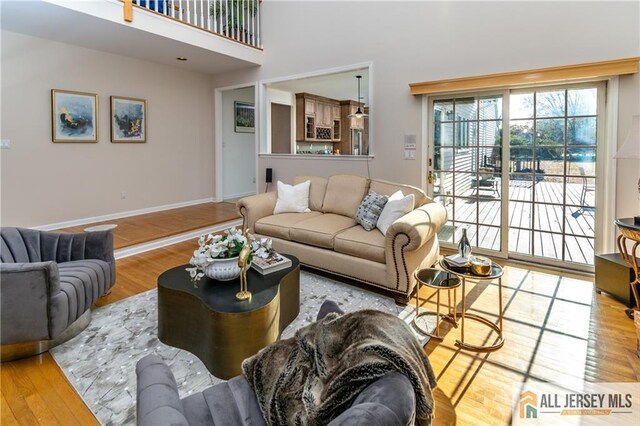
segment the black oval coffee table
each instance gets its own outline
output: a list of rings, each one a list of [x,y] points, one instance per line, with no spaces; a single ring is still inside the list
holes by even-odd
[[[248,288],[252,295],[251,301],[237,301],[235,295],[240,289],[239,279],[223,282],[204,277],[194,286],[186,269],[190,265],[184,265],[168,270],[158,277],[158,338],[165,344],[187,350],[197,356],[214,376],[223,379],[228,379],[241,373],[241,362],[278,339],[281,333],[298,315],[300,306],[299,287],[300,268],[298,259],[290,255],[285,255],[293,261],[291,267],[265,275],[251,269],[247,272]]]

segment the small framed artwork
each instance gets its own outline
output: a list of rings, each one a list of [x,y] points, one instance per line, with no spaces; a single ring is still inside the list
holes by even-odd
[[[146,143],[147,111],[146,100],[133,98],[123,97],[111,96],[111,143]]]
[[[240,133],[255,133],[255,105],[251,103],[236,101],[234,102],[235,110],[235,132]]]
[[[52,141],[57,143],[66,142],[94,143],[97,142],[98,129],[98,115],[97,98],[97,94],[53,89],[51,91],[52,113]]]

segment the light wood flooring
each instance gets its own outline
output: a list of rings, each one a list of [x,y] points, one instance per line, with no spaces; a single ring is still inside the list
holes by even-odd
[[[236,211],[235,203],[227,202],[219,203],[205,203],[192,206],[151,213],[60,229],[56,232],[81,232],[87,227],[106,224],[117,224],[114,233],[114,248],[117,249],[148,242],[233,220],[240,217]]]
[[[625,316],[623,305],[606,296],[594,293],[592,279],[587,277],[553,272],[507,262],[503,282],[505,346],[496,352],[481,354],[458,350],[454,344],[460,330],[444,326],[445,338],[441,343],[433,339],[424,347],[438,378],[438,386],[434,393],[436,404],[435,425],[509,424],[512,404],[510,389],[524,381],[541,380],[565,385],[583,381],[604,381],[627,382],[640,380],[640,364],[633,350],[636,344],[633,322]],[[1,424],[40,424],[44,425],[97,424],[96,420],[70,385],[49,354],[34,357],[1,365]],[[193,249],[193,242],[184,242],[117,261],[117,281],[112,292],[97,303],[101,306],[156,287],[157,275],[170,268],[186,263]],[[497,319],[497,283],[467,285],[467,309]],[[465,335],[474,344],[495,339],[484,327],[468,321]],[[420,294],[423,306],[433,309],[435,298],[426,286]]]

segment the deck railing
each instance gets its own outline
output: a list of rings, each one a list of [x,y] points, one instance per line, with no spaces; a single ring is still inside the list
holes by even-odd
[[[227,37],[239,42],[258,48],[262,48],[260,37],[260,12],[262,0],[133,0],[134,4],[140,7],[166,16],[197,27],[204,30]]]

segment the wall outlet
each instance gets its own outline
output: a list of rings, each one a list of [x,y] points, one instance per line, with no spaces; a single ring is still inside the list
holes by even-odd
[[[256,183],[256,177],[253,177],[252,180],[253,183]]]
[[[0,149],[10,149],[11,145],[11,143],[10,139],[0,139]]]
[[[127,199],[127,192],[125,191],[121,191],[121,199]]]

